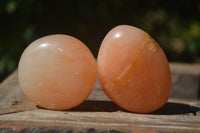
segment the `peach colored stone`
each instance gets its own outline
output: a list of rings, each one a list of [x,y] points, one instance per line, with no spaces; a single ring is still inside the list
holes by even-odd
[[[84,101],[88,96],[91,92],[95,83],[97,74],[97,68],[95,59],[90,51],[82,42],[75,38],[67,35],[61,35],[52,35],[41,38],[31,43],[25,50],[22,55],[19,63],[18,72],[18,76],[20,85],[23,91],[28,98],[36,104],[42,107],[54,110],[63,110],[72,108],[78,105]]]
[[[145,32],[138,28],[126,25],[122,25],[114,28],[107,34],[102,43],[98,56],[98,73],[101,86],[106,95],[114,102],[124,109],[132,112],[141,113],[149,113],[154,111],[162,107],[167,101],[170,95],[171,89],[171,75],[168,62],[166,57],[163,51],[159,45]]]

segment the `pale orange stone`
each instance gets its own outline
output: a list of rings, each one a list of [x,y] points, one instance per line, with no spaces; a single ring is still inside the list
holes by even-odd
[[[97,68],[95,59],[90,51],[82,42],[75,38],[67,35],[51,35],[39,39],[33,42],[26,48],[21,57],[19,64],[18,71],[18,75],[19,83],[25,95],[32,101],[36,104],[42,107],[54,110],[63,110],[72,108],[78,105],[84,101],[88,96],[91,92],[95,83],[97,75]]]
[[[171,89],[171,75],[168,62],[166,57],[163,51],[156,41],[153,40],[147,33],[142,30],[135,27],[130,26],[126,25],[122,25],[114,28],[107,34],[102,43],[99,51],[98,58],[98,72],[99,80],[103,90],[108,97],[114,102],[122,108],[129,111],[139,113],[149,113],[154,111],[162,107],[167,101],[170,95]]]

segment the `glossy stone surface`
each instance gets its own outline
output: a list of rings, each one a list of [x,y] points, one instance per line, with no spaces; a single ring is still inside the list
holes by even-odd
[[[52,35],[41,38],[31,43],[25,50],[22,55],[19,63],[18,72],[18,77],[20,86],[27,97],[36,104],[42,107],[54,110],[63,110],[72,108],[78,105],[84,101],[88,96],[91,92],[95,83],[97,75],[97,68],[95,59],[90,51],[82,42],[75,38],[67,35],[61,35]]]
[[[122,108],[129,111],[139,113],[149,113],[154,111],[162,107],[167,101],[170,95],[171,89],[171,75],[168,62],[166,57],[163,51],[156,41],[153,40],[147,33],[142,30],[138,28],[126,25],[121,25],[114,28],[107,34],[102,43],[100,49],[98,56],[98,72],[99,80],[103,90],[108,97],[114,102]]]

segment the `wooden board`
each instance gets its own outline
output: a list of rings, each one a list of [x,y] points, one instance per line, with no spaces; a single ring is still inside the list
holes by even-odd
[[[171,63],[170,65],[172,76],[172,89],[171,98],[181,99],[198,100],[198,99],[200,96],[200,90],[199,92],[200,86],[200,64],[185,64]]]
[[[123,132],[127,132],[140,133],[141,131],[149,133],[162,132],[187,132],[191,133],[200,132],[200,109],[199,102],[197,98],[181,98],[179,94],[177,99],[175,94],[164,107],[156,112],[149,114],[137,114],[124,111],[107,98],[100,88],[99,82],[97,82],[94,89],[92,93],[87,100],[77,107],[73,109],[64,111],[54,111],[43,109],[38,107],[27,99],[22,92],[18,84],[17,75],[17,71],[16,71],[6,79],[0,86],[0,132],[2,127],[7,127],[4,125],[11,125],[20,126],[28,128],[32,127],[36,128],[43,127],[59,129],[62,128],[66,129],[71,129],[80,131],[83,130],[87,131],[93,127],[96,131],[108,131],[115,130]],[[172,71],[176,76],[180,76],[176,70],[178,66],[173,64]],[[195,75],[197,79],[199,75],[197,74],[200,69],[197,66],[197,69],[192,69],[196,71],[195,73],[189,73],[189,75]],[[179,86],[180,82],[177,80],[174,85]],[[185,74],[180,73],[182,77]],[[191,90],[196,91],[196,88]],[[181,90],[179,87],[178,89],[180,92]],[[198,80],[196,82],[200,83]],[[191,80],[193,83],[195,82]]]

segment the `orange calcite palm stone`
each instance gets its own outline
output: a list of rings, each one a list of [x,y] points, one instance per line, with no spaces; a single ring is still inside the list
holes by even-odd
[[[129,111],[139,113],[149,113],[154,111],[162,107],[167,101],[170,95],[171,89],[171,75],[168,62],[166,56],[161,48],[147,33],[142,30],[135,27],[130,26],[126,25],[122,25],[116,27],[109,32],[104,39],[101,45],[100,50],[98,56],[98,73],[101,86],[106,95],[114,102],[122,108]]]
[[[19,64],[18,73],[18,77],[21,88],[28,98],[36,104],[40,106],[48,109],[57,110],[63,110],[72,108],[78,105],[84,101],[88,96],[91,92],[95,83],[97,74],[97,68],[95,59],[90,51],[82,42],[75,38],[67,35],[51,35],[39,39],[30,44],[25,50],[22,55]]]

